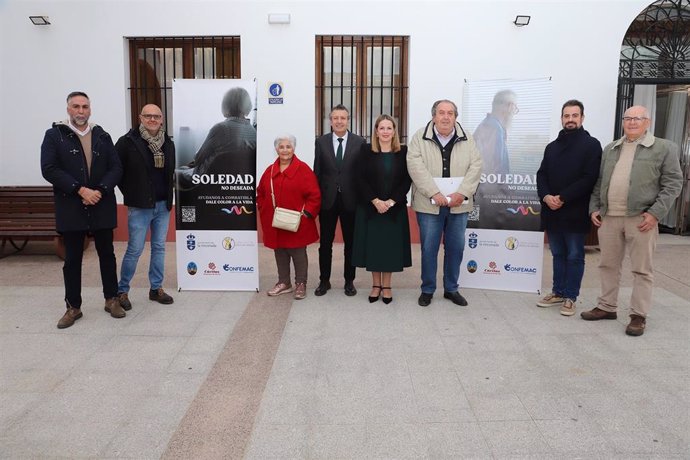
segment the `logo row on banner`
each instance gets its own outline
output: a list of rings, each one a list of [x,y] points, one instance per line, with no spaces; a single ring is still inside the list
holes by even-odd
[[[543,232],[515,231],[508,232],[501,230],[468,229],[465,235],[466,241],[459,283],[463,287],[540,293],[541,286],[543,253]]]
[[[258,289],[258,243],[255,231],[197,231],[189,232],[177,231],[176,238],[178,285],[180,289],[199,290],[253,290]]]

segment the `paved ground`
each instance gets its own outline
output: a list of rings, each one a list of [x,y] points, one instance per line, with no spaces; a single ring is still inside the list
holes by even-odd
[[[394,301],[389,305],[367,303],[369,278],[360,272],[357,298],[344,297],[339,285],[324,297],[313,297],[313,281],[307,299],[294,302],[288,295],[270,299],[264,293],[198,292],[173,293],[176,304],[167,307],[146,300],[146,264],[141,265],[131,296],[135,308],[119,321],[104,313],[93,247],[89,248],[84,276],[84,316],[74,327],[61,331],[54,327],[62,312],[61,262],[39,243],[30,244],[29,254],[0,259],[0,458],[326,458],[689,458],[690,446],[690,238],[663,235],[657,253],[657,287],[646,334],[636,339],[624,335],[627,311],[616,320],[597,324],[560,316],[557,308],[535,308],[536,295],[465,289],[469,307],[457,307],[437,296],[429,309],[418,308],[418,247],[413,248],[415,266],[394,280]],[[598,293],[597,251],[587,251],[587,270],[578,311],[591,307]],[[264,291],[275,283],[272,252],[260,249],[261,287]],[[174,246],[170,243],[168,260],[169,286],[174,286]],[[620,300],[626,306],[631,280],[626,274]],[[310,279],[317,279],[316,263],[311,264]],[[542,285],[548,290],[550,274],[546,271]],[[310,261],[317,261],[315,246],[310,248]],[[117,244],[118,257],[124,253],[124,244]]]

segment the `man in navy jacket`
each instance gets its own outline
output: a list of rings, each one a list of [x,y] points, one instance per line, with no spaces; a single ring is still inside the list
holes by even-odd
[[[541,228],[546,231],[553,259],[553,290],[536,304],[541,307],[560,306],[560,313],[565,316],[574,316],[585,265],[584,244],[591,225],[588,209],[590,196],[599,174],[602,148],[598,140],[589,135],[582,126],[584,118],[584,108],[582,102],[575,100],[570,100],[563,103],[561,119],[563,128],[556,139],[547,145],[541,165],[537,173],[537,188],[539,197],[543,203],[541,213]]]
[[[125,314],[117,299],[117,284],[116,261],[113,244],[113,230],[117,225],[115,189],[122,175],[122,167],[110,135],[99,126],[88,122],[91,112],[90,100],[84,92],[71,92],[67,98],[67,120],[54,123],[51,129],[47,130],[41,148],[41,168],[43,177],[54,186],[56,225],[65,242],[65,259],[63,269],[65,292],[66,311],[56,326],[61,329],[72,326],[76,320],[82,317],[81,274],[85,238],[90,235],[94,237],[99,263],[105,301],[105,311],[115,318],[123,318]]]

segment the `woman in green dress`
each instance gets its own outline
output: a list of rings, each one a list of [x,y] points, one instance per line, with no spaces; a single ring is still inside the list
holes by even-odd
[[[355,266],[364,268],[372,274],[372,289],[368,300],[373,303],[381,297],[385,304],[392,302],[392,272],[401,272],[404,268],[411,266],[410,238],[406,196],[412,182],[407,171],[406,159],[407,147],[400,145],[396,121],[390,116],[385,114],[378,117],[375,123],[371,144],[367,144],[363,147],[358,160],[358,172],[357,185],[359,197],[356,214],[352,261]]]

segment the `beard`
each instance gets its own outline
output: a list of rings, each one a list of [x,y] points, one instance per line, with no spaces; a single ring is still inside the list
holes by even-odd
[[[571,132],[575,131],[580,128],[576,125],[578,124],[571,123],[567,123],[564,127],[564,130],[567,132]]]
[[[71,119],[72,124],[75,126],[80,126],[78,127],[84,126],[86,125],[88,121],[87,117],[80,116],[76,116]]]

